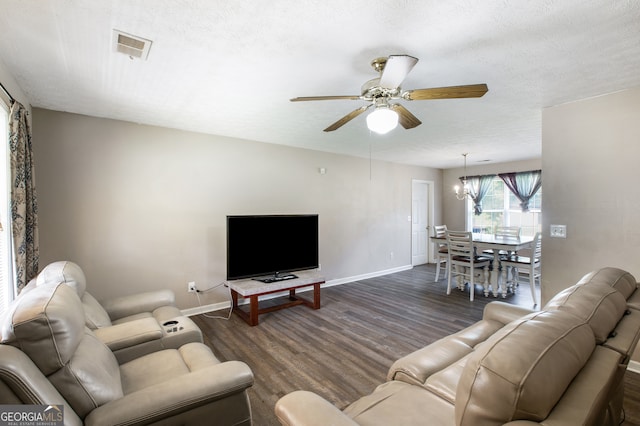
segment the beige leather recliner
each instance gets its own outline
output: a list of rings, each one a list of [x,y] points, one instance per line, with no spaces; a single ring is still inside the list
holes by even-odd
[[[63,283],[51,283],[35,287],[15,300],[4,319],[2,341],[0,345],[0,402],[4,404],[64,404],[65,425],[143,425],[151,424],[174,425],[251,425],[251,411],[247,390],[253,383],[253,376],[249,366],[239,361],[220,362],[206,345],[199,343],[188,343],[177,348],[158,351],[119,365],[112,351],[86,326],[82,304],[75,291]]]
[[[186,343],[203,341],[201,330],[197,326],[190,318],[183,316],[176,306],[174,293],[169,290],[161,290],[136,294],[99,302],[87,291],[85,274],[77,264],[69,261],[57,261],[48,265],[39,273],[34,282],[29,284],[21,294],[29,291],[34,287],[53,282],[57,283],[62,282],[75,290],[81,300],[85,315],[85,324],[94,331],[95,335],[111,349],[120,363],[129,361],[142,355],[169,348],[177,348]]]

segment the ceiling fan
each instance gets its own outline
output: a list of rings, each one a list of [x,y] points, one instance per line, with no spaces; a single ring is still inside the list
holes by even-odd
[[[418,61],[417,58],[407,55],[392,55],[374,59],[370,65],[381,75],[377,78],[371,79],[362,85],[361,95],[296,97],[289,100],[293,102],[324,100],[362,100],[369,103],[351,112],[332,124],[323,131],[327,132],[334,131],[372,107],[374,107],[374,111],[367,116],[367,124],[370,129],[378,133],[386,133],[396,127],[398,123],[407,130],[422,124],[420,120],[401,104],[393,101],[402,100],[424,100],[481,97],[488,91],[487,84],[480,84],[419,89],[403,91],[400,85]]]

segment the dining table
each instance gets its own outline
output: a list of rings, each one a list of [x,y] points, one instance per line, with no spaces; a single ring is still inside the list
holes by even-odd
[[[485,288],[485,296],[488,296],[489,290],[496,298],[500,293],[504,299],[507,295],[507,278],[500,262],[501,252],[515,253],[521,250],[527,249],[531,249],[533,245],[534,237],[532,236],[509,237],[486,233],[473,233],[472,238],[473,244],[478,254],[483,251],[488,250],[492,250],[494,259],[489,276],[489,286]],[[433,236],[429,239],[435,243],[443,244],[447,243],[446,237],[437,237]]]

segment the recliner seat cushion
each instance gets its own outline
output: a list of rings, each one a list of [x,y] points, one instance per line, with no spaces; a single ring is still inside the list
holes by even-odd
[[[455,407],[456,424],[473,426],[501,424],[516,420],[541,421],[547,417],[576,375],[586,363],[595,347],[595,340],[591,327],[581,319],[567,312],[559,311],[533,313],[509,324],[490,338],[469,357],[462,373],[456,394]]]
[[[143,318],[155,318],[158,323],[162,324],[167,321],[175,319],[177,317],[182,316],[181,310],[174,306],[162,306],[157,308],[150,312],[144,312],[136,314],[123,317],[112,321],[112,325],[122,324],[125,323]]]
[[[220,362],[206,345],[195,343],[189,343],[177,349],[169,349],[147,355],[143,358],[135,359],[120,366],[123,391],[125,395],[160,383],[166,382],[185,374],[220,363]]]

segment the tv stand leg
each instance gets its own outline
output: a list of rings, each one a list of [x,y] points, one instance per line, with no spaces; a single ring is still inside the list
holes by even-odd
[[[234,310],[238,309],[238,294],[235,290],[231,290],[232,302],[232,310]]]
[[[250,306],[249,325],[254,326],[258,325],[259,305],[258,297],[257,295],[253,295],[251,296],[250,297]]]
[[[313,286],[313,294],[314,292],[313,301],[313,309],[320,309],[321,305],[320,299],[321,295],[320,290],[320,283],[315,283]]]
[[[259,310],[258,301],[258,296],[249,296],[250,306],[248,313],[239,307],[238,300],[239,296],[237,292],[232,289],[231,291],[232,301],[232,312],[234,312],[247,322],[249,325],[253,326],[258,325],[258,314]]]

